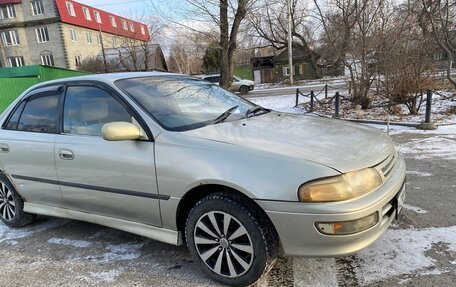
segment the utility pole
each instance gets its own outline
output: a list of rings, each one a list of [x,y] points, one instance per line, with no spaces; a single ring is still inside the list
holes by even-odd
[[[103,38],[102,34],[101,25],[99,25],[99,33],[100,41],[102,52],[104,68],[104,72],[106,73],[108,72],[107,65],[106,56],[104,47]]]
[[[288,12],[288,52],[289,60],[288,58],[289,66],[289,77],[290,85],[293,85],[293,70],[292,51],[292,17],[291,12],[292,10],[291,5],[291,1],[293,0],[287,0]]]

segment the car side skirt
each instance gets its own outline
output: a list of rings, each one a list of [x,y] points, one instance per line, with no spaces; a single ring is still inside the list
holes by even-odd
[[[29,213],[48,216],[78,220],[88,222],[105,226],[121,230],[170,244],[178,246],[178,245],[182,245],[182,238],[180,232],[163,228],[148,225],[130,221],[92,214],[51,206],[25,202],[24,205],[24,211]]]

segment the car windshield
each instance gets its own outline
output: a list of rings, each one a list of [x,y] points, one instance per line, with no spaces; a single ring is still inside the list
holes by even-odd
[[[168,130],[175,131],[184,131],[199,128],[212,124],[216,124],[225,120],[237,120],[243,118],[246,114],[248,110],[254,108],[255,105],[246,100],[239,97],[218,86],[195,78],[174,76],[153,76],[149,77],[131,78],[116,81],[116,85],[126,93],[138,104],[142,107],[163,127]]]

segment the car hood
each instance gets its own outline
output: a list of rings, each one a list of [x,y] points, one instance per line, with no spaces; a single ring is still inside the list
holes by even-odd
[[[184,132],[189,136],[254,149],[268,153],[273,153],[300,160],[307,160],[327,166],[341,172],[347,172],[373,166],[387,158],[395,149],[391,139],[385,133],[373,128],[344,121],[312,116],[298,115],[272,112],[246,119],[222,123]]]

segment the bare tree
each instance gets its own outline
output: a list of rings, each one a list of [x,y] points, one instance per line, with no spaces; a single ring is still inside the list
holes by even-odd
[[[427,24],[430,26],[430,30],[435,40],[444,53],[447,62],[446,67],[446,76],[449,82],[456,88],[456,78],[452,76],[452,66],[455,59],[456,49],[456,1],[452,0],[421,0],[424,17],[422,19],[422,28],[425,29]]]
[[[288,47],[288,17],[287,0],[262,0],[257,3],[255,9],[252,9],[248,16],[248,23],[251,30],[250,34],[253,37],[259,38],[260,42],[258,46],[263,47],[268,46],[278,50]],[[313,48],[313,41],[312,37],[315,29],[315,25],[311,20],[308,1],[299,0],[291,0],[291,11],[292,27],[291,32],[294,42],[298,42],[300,47],[303,47],[305,53],[309,55],[311,65],[315,72],[318,78],[321,76],[320,70],[317,63],[318,55]]]

